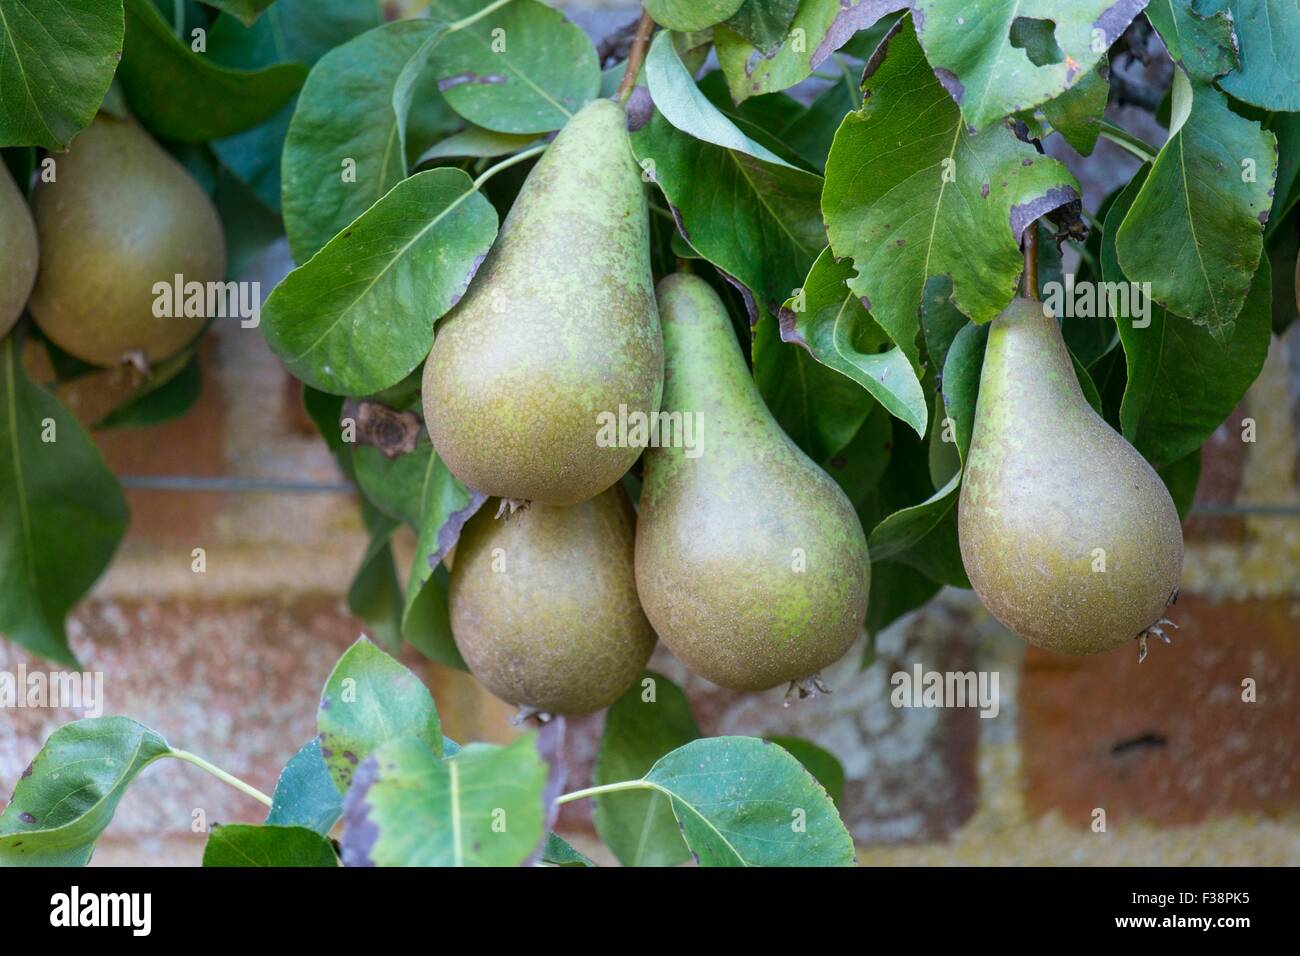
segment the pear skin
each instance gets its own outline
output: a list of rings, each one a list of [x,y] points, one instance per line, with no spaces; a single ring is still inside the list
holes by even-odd
[[[656,638],[638,602],[633,571],[634,512],[621,484],[594,498],[569,507],[534,503],[505,517],[496,517],[496,502],[488,502],[465,526],[456,546],[449,588],[450,618],[456,644],[474,676],[497,697],[528,710],[552,714],[583,714],[612,704],[639,676],[654,647]]]
[[[36,232],[31,211],[4,163],[0,161],[0,263],[4,264],[0,276],[0,337],[6,335],[14,326],[28,301],[36,275],[38,263],[38,248]]]
[[[1097,414],[1084,398],[1058,325],[1040,302],[1016,298],[991,324],[981,377],[971,445],[959,502],[959,539],[964,565],[976,593],[994,617],[1030,643],[1057,653],[1080,655],[1098,653],[1124,645],[1158,624],[1177,589],[1183,561],[1183,540],[1176,508],[1163,482],[1147,461]]]
[[[109,367],[140,355],[149,363],[157,363],[179,353],[205,327],[205,317],[155,316],[155,282],[173,285],[178,274],[187,282],[223,281],[227,257],[221,224],[213,203],[192,177],[135,122],[101,114],[74,138],[67,153],[55,156],[55,182],[38,182],[32,199],[42,255],[30,309],[41,331],[65,352],[92,364]]]
[[[599,416],[625,409],[651,415],[659,408],[663,373],[662,345],[650,268],[647,208],[638,168],[630,151],[624,108],[607,99],[589,103],[571,119],[530,173],[486,259],[459,304],[440,321],[424,376],[423,399],[427,426],[438,454],[462,483],[490,495],[553,504],[572,504],[598,495],[625,474],[641,452],[637,447],[613,447],[599,440]]]
[[[711,287],[698,277],[678,273],[659,282],[658,293],[665,340],[666,367],[663,416],[695,416],[701,427],[695,452],[681,445],[647,448],[636,540],[636,578],[642,605],[660,638],[691,671],[721,686],[745,692],[814,678],[819,670],[839,659],[859,637],[867,609],[870,569],[866,538],[852,505],[838,485],[788,438],[763,403],[739,347],[725,307]]]

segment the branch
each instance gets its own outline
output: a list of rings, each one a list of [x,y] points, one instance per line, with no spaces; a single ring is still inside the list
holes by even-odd
[[[646,49],[654,29],[654,22],[649,13],[643,10],[637,25],[637,31],[628,58],[625,73],[621,80],[616,93],[616,99],[621,104],[625,104],[630,96],[644,60]]]

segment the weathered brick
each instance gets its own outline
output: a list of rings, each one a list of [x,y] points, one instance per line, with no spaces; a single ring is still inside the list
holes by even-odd
[[[1192,823],[1233,813],[1283,814],[1300,805],[1300,741],[1296,734],[1296,715],[1300,702],[1300,601],[1290,598],[1216,603],[1200,596],[1182,595],[1170,616],[1179,623],[1173,648],[1154,642],[1147,662],[1138,665],[1136,648],[1085,658],[1063,657],[1032,649],[1026,657],[1022,681],[1020,730],[1027,808],[1035,816],[1058,810],[1068,822],[1087,827],[1093,808],[1105,808],[1111,829],[1140,817],[1163,825]],[[1254,680],[1258,702],[1243,702],[1243,680]]]

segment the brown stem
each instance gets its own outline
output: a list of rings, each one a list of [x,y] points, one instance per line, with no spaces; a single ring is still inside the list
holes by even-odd
[[[617,89],[616,98],[620,104],[626,103],[634,87],[644,59],[647,46],[654,30],[654,22],[649,13],[643,10],[637,25],[636,32],[626,64],[626,70]]]
[[[1024,271],[1023,294],[1036,302],[1039,298],[1037,250],[1037,222],[1030,223],[1025,231],[1023,240],[1024,262]]]

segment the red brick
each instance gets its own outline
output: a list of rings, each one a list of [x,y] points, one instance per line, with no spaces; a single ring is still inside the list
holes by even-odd
[[[1162,825],[1185,824],[1234,813],[1280,814],[1293,811],[1300,800],[1300,741],[1295,732],[1300,695],[1300,601],[1288,598],[1219,603],[1184,594],[1170,614],[1179,624],[1173,648],[1153,641],[1148,661],[1138,665],[1136,647],[1087,658],[1061,657],[1031,648],[1026,658],[1020,696],[1020,727],[1027,809],[1035,816],[1058,810],[1068,822],[1087,827],[1093,808],[1105,808],[1110,827],[1141,817]],[[1242,702],[1242,680],[1256,681],[1257,703]]]

